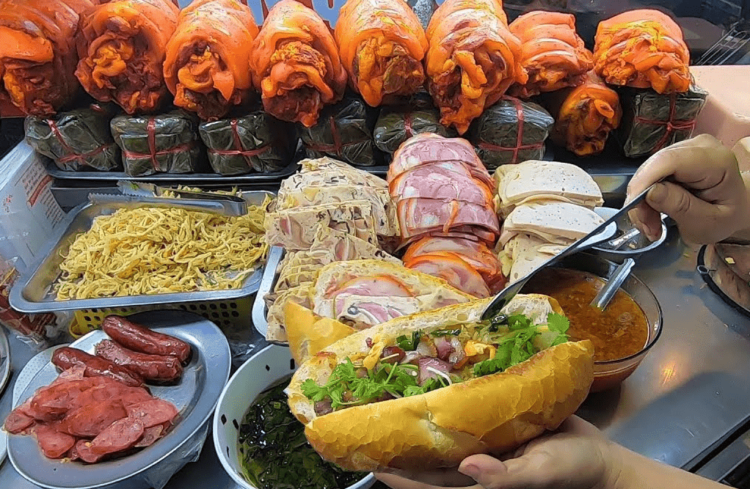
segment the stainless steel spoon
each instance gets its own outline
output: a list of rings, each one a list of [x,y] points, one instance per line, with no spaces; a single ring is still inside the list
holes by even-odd
[[[592,301],[591,306],[603,311],[607,306],[621,286],[630,274],[635,264],[635,260],[632,258],[628,258],[616,268],[614,272],[605,285],[600,290]]]

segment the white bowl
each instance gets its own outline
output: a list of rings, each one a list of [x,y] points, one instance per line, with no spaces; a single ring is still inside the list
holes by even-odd
[[[232,377],[219,398],[213,421],[213,438],[216,451],[223,468],[240,487],[247,489],[257,489],[243,477],[239,460],[238,449],[239,426],[247,410],[259,395],[280,380],[290,375],[297,369],[288,348],[274,345],[269,345],[247,360]],[[369,489],[375,482],[374,476],[370,474],[347,489]]]

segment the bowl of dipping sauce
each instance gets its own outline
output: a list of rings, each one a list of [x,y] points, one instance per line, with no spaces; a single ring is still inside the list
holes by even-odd
[[[273,345],[269,345],[247,360],[230,379],[219,399],[213,421],[213,436],[216,452],[225,471],[243,489],[368,489],[376,482],[373,474],[347,472],[322,459],[307,442],[304,433],[304,426],[290,412],[284,390],[297,367],[291,356],[289,348]]]
[[[636,258],[642,254],[654,250],[663,244],[667,237],[667,226],[663,221],[661,225],[662,229],[660,238],[652,242],[642,233],[627,242],[618,249],[614,250],[608,247],[603,243],[598,246],[592,247],[593,252],[605,259],[613,261],[617,263],[621,263],[628,258]],[[617,227],[617,233],[610,239],[615,239],[620,237],[630,231],[635,227],[626,213],[616,221]],[[605,219],[612,217],[619,210],[607,207],[595,208],[595,212]]]
[[[662,312],[656,297],[646,285],[631,274],[603,312],[589,305],[616,267],[614,263],[592,254],[581,253],[566,259],[556,268],[541,271],[523,289],[524,293],[534,292],[549,295],[557,300],[570,322],[569,336],[571,340],[591,340],[595,347],[594,381],[590,392],[599,392],[617,386],[632,374],[661,335],[663,321]]]

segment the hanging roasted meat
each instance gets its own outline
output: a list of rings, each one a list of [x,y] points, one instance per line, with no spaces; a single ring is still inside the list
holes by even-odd
[[[294,0],[281,0],[270,11],[252,47],[251,67],[253,71],[255,85],[261,92],[265,110],[280,120],[300,123],[311,128],[317,121],[321,109],[324,105],[335,103],[341,99],[346,88],[347,74],[341,62],[335,41],[329,29],[317,13],[313,10]]]
[[[98,0],[0,0],[0,78],[0,106],[12,104],[25,114],[46,117],[51,116],[73,99],[80,85],[74,74],[78,58],[75,42],[75,37],[81,12],[97,4]]]
[[[82,15],[77,44],[80,59],[76,74],[85,90],[99,101],[113,101],[120,105],[128,114],[153,112],[161,106],[168,92],[163,76],[163,65],[166,54],[166,46],[176,27],[179,10],[170,0],[115,0],[90,9]]]
[[[667,15],[655,10],[644,9],[629,11],[601,22],[597,29],[594,54],[596,72],[609,84],[642,88],[652,88],[659,94],[687,91],[690,85],[689,60],[689,50],[684,40],[680,27]]]
[[[453,125],[461,135],[466,132],[472,120],[479,116],[485,108],[496,103],[513,83],[525,84],[528,77],[521,63],[521,43],[508,29],[506,17],[499,0],[446,0],[433,15],[426,33],[429,45],[425,66],[428,79],[428,88],[436,104],[440,108],[442,117],[441,121],[445,126]]]
[[[164,63],[164,77],[168,88],[174,96],[175,105],[197,113],[201,119],[208,120],[222,118],[233,106],[243,104],[251,94],[252,84],[250,65],[252,43],[259,33],[251,9],[237,0],[195,0],[180,12],[176,31],[167,45],[166,59]]]
[[[348,0],[341,9],[335,30],[335,37],[340,51],[341,61],[349,74],[350,86],[359,93],[370,106],[378,106],[385,100],[387,104],[397,96],[412,95],[422,87],[425,79],[422,63],[428,46],[424,31],[417,17],[407,3],[402,0]]]
[[[555,120],[552,136],[553,141],[579,156],[584,156],[598,154],[603,150],[610,131],[618,127],[622,116],[618,93],[611,89],[592,71],[582,85],[574,88],[565,89],[549,95],[547,107]]]
[[[525,84],[513,86],[512,93],[525,99],[543,92],[549,92],[581,84],[585,79],[587,74],[593,67],[593,55],[584,45],[583,40],[576,34],[575,17],[570,14],[542,11],[533,11],[518,17],[508,28],[522,43],[521,63],[530,78]]]

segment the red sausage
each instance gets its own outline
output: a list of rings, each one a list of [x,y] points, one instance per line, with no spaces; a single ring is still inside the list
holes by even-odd
[[[156,355],[173,356],[184,362],[188,359],[191,353],[191,348],[189,344],[175,337],[157,332],[131,322],[124,318],[117,316],[107,316],[102,323],[102,328],[105,333],[122,346],[141,353]]]
[[[144,432],[144,427],[140,420],[132,418],[124,418],[115,422],[105,429],[90,442],[83,440],[79,440],[75,446],[76,451],[81,459],[89,463],[95,463],[105,456],[123,451],[133,447],[141,438]]]
[[[92,438],[96,436],[113,423],[128,416],[127,412],[121,401],[116,400],[88,404],[69,412],[60,424],[59,431],[64,432],[77,437],[87,437]]]
[[[143,385],[143,379],[138,375],[124,367],[115,364],[102,358],[92,355],[78,349],[67,347],[63,347],[56,350],[52,358],[52,363],[63,370],[65,370],[77,365],[81,365],[85,366],[84,376],[89,377],[108,377],[129,386],[136,387]]]
[[[133,371],[145,379],[160,382],[168,382],[173,381],[181,377],[183,369],[178,357],[153,355],[136,352],[123,347],[110,340],[105,340],[96,345],[96,355]]]
[[[41,389],[35,394],[27,408],[24,411],[25,414],[34,418],[39,421],[52,421],[60,418],[66,414],[71,408],[77,397],[82,393],[98,385],[115,382],[110,379],[102,377],[95,377],[59,383],[46,388]]]
[[[152,427],[145,429],[142,437],[134,446],[138,448],[147,447],[151,445],[157,441],[162,435],[165,430],[162,425],[157,425]]]

